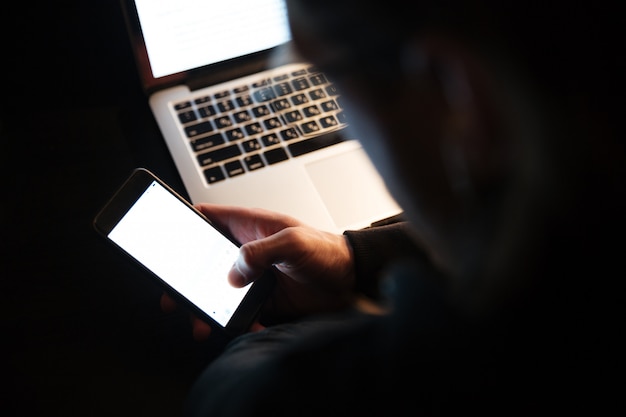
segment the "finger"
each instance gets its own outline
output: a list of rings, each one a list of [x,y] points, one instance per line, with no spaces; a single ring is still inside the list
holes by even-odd
[[[211,333],[211,329],[210,325],[198,318],[192,315],[192,332],[194,340],[199,341],[204,341],[208,339]]]
[[[233,266],[229,272],[228,277],[229,283],[236,288],[240,288],[244,287],[261,275],[265,269],[269,268],[269,266],[265,267],[265,263],[261,260],[254,259],[252,255],[246,255],[240,248],[240,253]]]
[[[230,234],[238,241],[243,244],[256,239],[264,238],[288,227],[302,225],[299,221],[294,218],[278,213],[262,209],[254,209],[242,207],[218,205],[203,203],[194,206],[214,223],[219,228]]]
[[[303,252],[303,246],[307,242],[303,242],[297,228],[286,228],[266,238],[253,241],[241,246],[239,255],[230,271],[228,275],[229,282],[236,287],[243,287],[260,277],[263,273],[274,265],[283,262],[288,262],[297,261]]]
[[[255,321],[251,326],[249,330],[251,331],[249,332],[257,332],[262,330],[265,329],[265,326],[264,326],[257,321]]]
[[[241,247],[238,258],[236,260],[228,275],[228,279],[231,285],[238,288],[244,287],[262,275],[264,271],[270,268],[275,261],[275,253],[272,249],[272,239],[268,238],[251,242]]]
[[[169,313],[175,311],[177,307],[177,303],[166,293],[165,292],[161,294],[160,304],[161,310],[167,313]]]

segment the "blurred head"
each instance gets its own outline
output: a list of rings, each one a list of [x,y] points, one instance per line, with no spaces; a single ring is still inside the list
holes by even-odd
[[[497,270],[531,246],[540,234],[539,218],[573,203],[584,193],[591,192],[597,202],[602,194],[597,185],[612,181],[600,174],[605,166],[621,167],[622,144],[618,141],[624,89],[624,37],[616,11],[611,11],[608,2],[578,2],[574,5],[549,0],[532,5],[525,2],[438,0],[415,1],[397,0],[287,0],[295,46],[304,57],[325,71],[341,90],[351,127],[387,182],[388,187],[440,261],[450,272],[461,274],[476,268]]]

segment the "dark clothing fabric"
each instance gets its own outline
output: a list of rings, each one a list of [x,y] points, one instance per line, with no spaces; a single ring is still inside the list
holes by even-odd
[[[355,231],[346,231],[344,234],[348,239],[352,248],[355,260],[355,273],[358,278],[356,291],[374,300],[378,300],[382,297],[380,281],[391,261],[411,260],[416,261],[418,257],[422,263],[425,259],[423,255],[411,237],[411,231],[407,223],[398,223],[389,225]]]
[[[223,354],[212,363],[198,380],[190,395],[187,410],[189,416],[368,416],[419,415],[562,415],[565,410],[576,410],[589,403],[579,385],[583,368],[576,364],[561,329],[547,328],[535,317],[518,321],[518,315],[503,310],[502,314],[480,320],[468,320],[448,299],[444,281],[407,236],[405,226],[396,225],[377,230],[367,230],[348,233],[354,249],[358,272],[371,281],[362,287],[371,296],[382,296],[390,300],[392,313],[375,317],[354,310],[329,316],[311,317],[299,322],[274,326],[257,333],[244,335],[232,341]],[[382,277],[382,292],[375,289],[375,275]]]
[[[399,362],[393,356],[396,345],[404,343],[396,329],[404,326],[386,317],[372,316],[355,311],[349,311],[341,314],[309,318],[299,322],[274,326],[257,333],[248,334],[235,339],[199,379],[189,398],[190,416],[325,416],[384,415],[395,406],[387,400],[401,388],[412,402],[414,397],[412,379],[396,371],[408,364]],[[426,310],[422,316],[424,337],[430,344],[432,329],[441,318],[441,313],[431,309],[434,303],[439,308],[440,303],[432,301],[440,296],[435,288],[424,287],[420,296],[412,300]]]

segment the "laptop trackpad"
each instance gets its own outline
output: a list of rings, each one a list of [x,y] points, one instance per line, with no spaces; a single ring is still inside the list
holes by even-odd
[[[341,229],[353,227],[364,227],[375,221],[380,220],[396,209],[396,204],[390,196],[380,176],[363,150],[360,148],[307,164],[306,170],[325,204],[336,225]]]

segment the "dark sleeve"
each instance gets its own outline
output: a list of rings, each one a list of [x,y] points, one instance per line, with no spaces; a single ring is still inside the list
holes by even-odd
[[[380,278],[391,263],[405,259],[425,258],[423,252],[418,246],[413,236],[412,230],[408,223],[402,222],[389,225],[344,232],[353,250],[355,262],[356,291],[376,300],[380,299],[381,295],[379,285]]]

